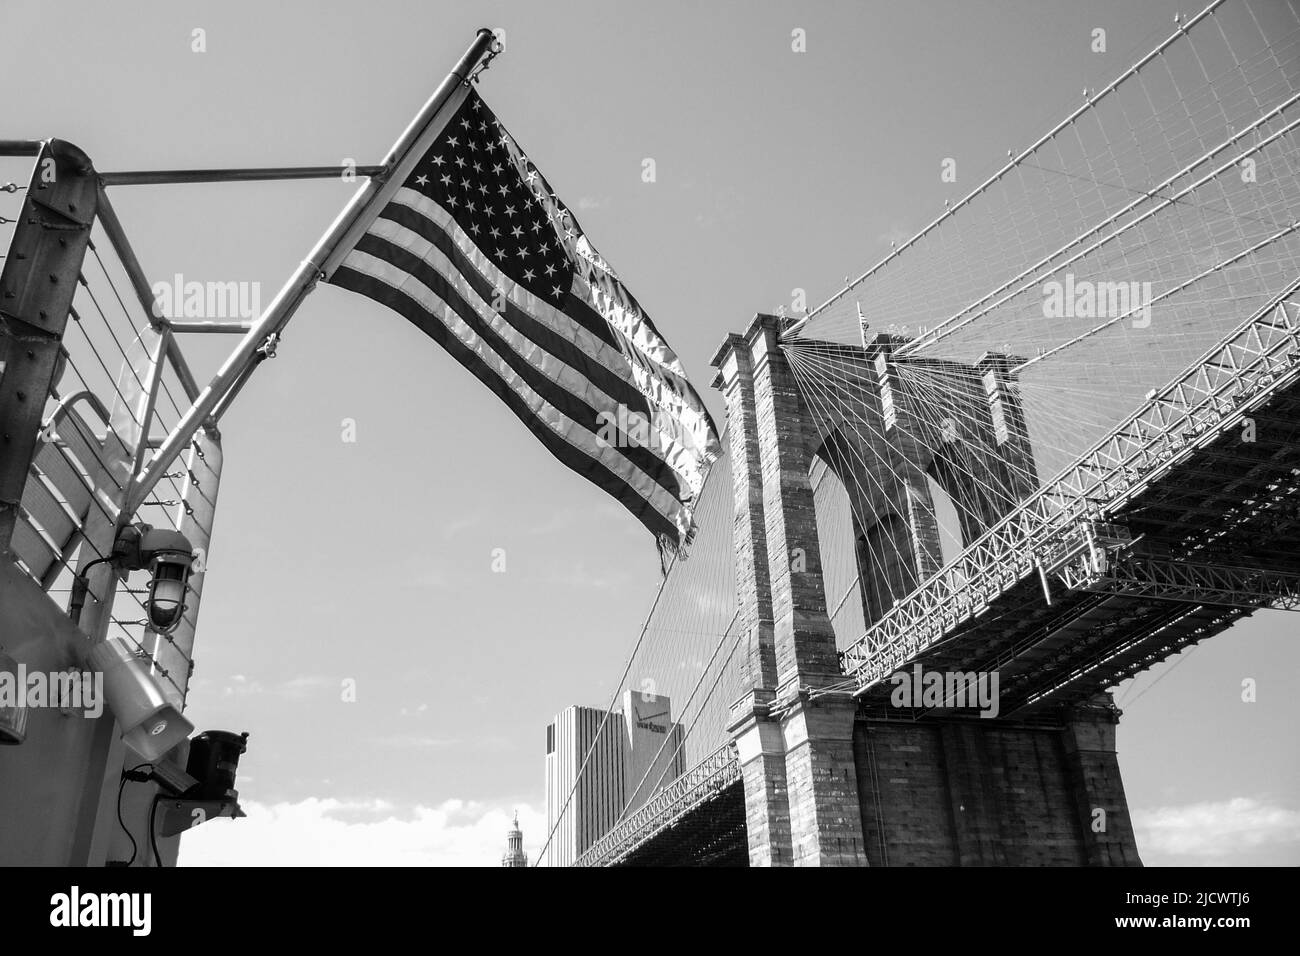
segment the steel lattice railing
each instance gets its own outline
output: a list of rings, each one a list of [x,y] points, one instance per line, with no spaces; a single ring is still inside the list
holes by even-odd
[[[732,744],[728,742],[653,797],[595,843],[575,862],[575,866],[610,866],[618,863],[644,842],[671,826],[691,810],[740,779],[740,767]]]

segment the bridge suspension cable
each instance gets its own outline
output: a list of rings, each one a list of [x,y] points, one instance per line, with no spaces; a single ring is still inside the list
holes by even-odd
[[[1064,281],[1067,270],[1081,285],[1122,282],[1151,283],[1150,299],[1204,272],[1205,279],[1183,289],[1177,301],[1163,300],[1158,322],[1184,325],[1185,314],[1232,295],[1264,301],[1300,269],[1300,240],[1289,230],[1300,206],[1295,125],[1300,112],[1300,79],[1291,65],[1300,60],[1300,9],[1294,4],[1264,4],[1256,0],[1225,0],[1208,6],[1052,130],[999,169],[993,177],[791,329],[790,336],[851,342],[859,338],[858,308],[875,330],[897,331],[912,340],[899,346],[901,356],[940,349],[945,357],[972,357],[1010,341],[1024,357],[1054,349],[1080,334],[1074,314],[1049,318],[1044,309],[1045,286]],[[1231,325],[1222,315],[1217,323],[1190,323],[1185,331],[1196,337],[1171,363],[1177,368]],[[1135,354],[1160,343],[1153,329],[1113,327],[1121,347]],[[1231,262],[1226,276],[1212,276],[1210,266]]]
[[[662,772],[652,786],[647,785],[659,761],[665,761],[661,771],[690,762],[692,753],[703,756],[725,742],[726,711],[736,682],[729,666],[731,655],[724,653],[727,637],[734,637],[736,613],[731,511],[733,506],[729,456],[724,453],[706,475],[695,511],[697,530],[691,545],[671,561],[590,743],[586,746],[573,781],[553,803],[547,838],[533,865],[547,865],[554,860],[568,862],[565,847],[556,846],[557,835],[573,819],[578,794],[610,769],[594,763],[598,744],[612,721],[625,719],[618,711],[620,698],[627,692],[670,698],[673,708],[671,729],[640,780],[628,781],[621,804],[608,823],[624,814],[635,799],[643,801],[662,785],[668,775]]]
[[[1210,14],[1226,0],[1215,0],[1210,5],[1185,24],[1179,23],[1177,29],[1152,50],[1091,98],[1086,98],[1084,105],[1073,110],[1069,115],[1031,145],[1017,154],[1010,150],[1009,161],[996,170],[993,174],[957,203],[947,206],[942,214],[905,242],[892,248],[889,253],[825,302],[808,313],[805,322],[820,316],[863,283],[909,250],[1016,169],[1022,161],[1051,141],[1080,117],[1118,89],[1124,82],[1137,75],[1139,70],[1181,39],[1185,32]]]

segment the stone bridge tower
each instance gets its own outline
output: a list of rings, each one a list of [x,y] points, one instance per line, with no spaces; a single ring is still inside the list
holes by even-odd
[[[759,314],[743,335],[728,335],[712,361],[726,402],[732,467],[738,611],[746,639],[741,665],[742,694],[732,706],[730,728],[742,765],[750,865],[982,864],[1133,864],[1138,862],[1114,753],[1114,707],[1102,707],[1033,726],[994,720],[867,718],[844,679],[827,606],[810,471],[819,457],[836,473],[850,495],[865,620],[871,623],[942,564],[930,479],[950,497],[965,546],[1038,485],[1010,356],[987,354],[973,365],[898,357],[896,336],[878,335],[859,346],[815,342],[819,354],[835,363],[840,390],[852,399],[812,414],[779,340],[783,319]],[[1112,825],[1099,835],[1088,828],[1097,808],[1111,812]],[[1025,795],[1042,794],[1041,806]]]

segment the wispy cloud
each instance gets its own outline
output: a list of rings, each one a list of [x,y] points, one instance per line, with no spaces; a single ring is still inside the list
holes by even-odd
[[[572,565],[560,564],[551,564],[541,578],[548,585],[589,591],[594,590],[607,591],[626,585],[628,577],[626,572],[591,570],[582,561]]]
[[[1156,863],[1156,858],[1173,865],[1218,865],[1267,862],[1294,865],[1300,862],[1300,811],[1252,798],[1238,797],[1226,801],[1198,803],[1133,812],[1133,820],[1139,847],[1145,862]]]
[[[369,738],[370,745],[381,749],[394,750],[408,750],[429,752],[459,749],[471,750],[476,753],[509,751],[515,749],[517,742],[503,735],[485,735],[472,738],[446,737],[414,733],[376,735]]]
[[[233,697],[263,695],[277,697],[290,702],[300,702],[313,698],[320,698],[328,694],[340,694],[342,689],[341,678],[322,675],[309,675],[296,677],[281,681],[265,681],[237,674],[231,676],[228,683],[222,690],[223,696]]]
[[[372,745],[385,749],[432,751],[446,750],[459,746],[463,742],[457,738],[441,738],[428,735],[410,734],[393,734],[371,737],[370,741]]]
[[[180,864],[187,866],[499,866],[513,812],[517,809],[531,863],[546,836],[544,810],[527,805],[450,800],[435,806],[398,806],[383,800],[357,801],[312,798],[298,802],[266,805],[250,801],[242,804],[247,817],[239,820],[215,819],[187,833],[181,845]]]
[[[553,511],[546,514],[543,520],[528,529],[527,534],[535,536],[543,536],[579,530],[582,526],[585,517],[570,507]],[[585,519],[590,520],[589,516]]]
[[[444,540],[449,540],[462,532],[478,525],[482,522],[483,517],[481,513],[473,512],[447,521],[442,527],[442,536]]]

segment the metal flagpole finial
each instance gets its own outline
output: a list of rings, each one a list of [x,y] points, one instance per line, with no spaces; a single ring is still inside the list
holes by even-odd
[[[490,66],[492,62],[505,48],[505,44],[500,33],[495,30],[488,30],[493,34],[494,38],[483,59],[467,79],[467,84],[477,83],[480,77]]]

